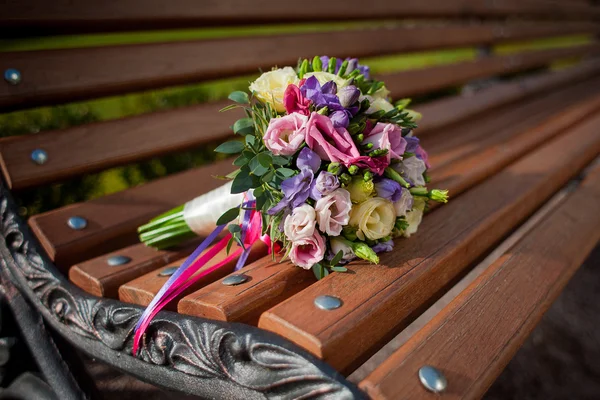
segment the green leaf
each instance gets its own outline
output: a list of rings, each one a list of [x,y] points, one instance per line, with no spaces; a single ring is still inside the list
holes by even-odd
[[[235,91],[231,93],[230,93],[228,97],[231,100],[238,103],[247,104],[249,103],[249,97],[247,93],[242,91]]]
[[[223,153],[226,154],[233,154],[241,152],[245,147],[243,143],[239,141],[230,141],[222,144],[218,146],[215,150],[215,152]]]
[[[286,157],[282,156],[273,156],[272,159],[273,164],[281,166],[286,165],[289,163],[290,159]]]
[[[239,225],[235,224],[229,224],[227,228],[231,234],[239,233],[241,232],[241,228]]]
[[[254,146],[256,142],[256,138],[255,137],[251,135],[248,135],[245,137],[245,141],[248,146],[252,147]]]
[[[343,255],[343,251],[341,249],[334,257],[330,262],[330,265],[337,265],[342,259]]]
[[[348,270],[347,268],[340,266],[335,266],[331,267],[331,270],[335,272],[347,272]]]
[[[272,171],[267,172],[266,174],[262,176],[262,182],[267,183],[273,180],[273,179],[275,175],[274,171],[270,170]]]
[[[220,216],[216,223],[218,225],[224,225],[232,221],[238,217],[239,213],[239,207],[235,207],[228,210]]]
[[[242,154],[233,161],[233,165],[235,165],[241,167],[247,164],[248,163],[248,159],[246,158],[244,154]]]
[[[319,264],[317,263],[312,266],[312,270],[314,274],[318,281],[324,277],[323,267]]]
[[[232,130],[233,128],[234,133],[244,136],[247,135],[254,133],[255,129],[254,124],[252,118],[244,118],[237,120],[234,124]]]
[[[260,161],[260,156],[262,153],[256,156],[250,161],[248,165],[252,173],[257,176],[263,176],[269,169],[269,168],[262,165]]]
[[[291,169],[287,168],[279,168],[275,171],[283,177],[286,178],[288,178],[294,175],[295,173],[295,171]]]
[[[263,167],[268,168],[271,166],[272,159],[271,155],[267,152],[262,152],[257,155],[257,159],[258,161]]]
[[[239,168],[238,170],[236,170],[230,173],[225,176],[228,179],[233,179],[239,174],[240,170]]]
[[[252,188],[253,184],[253,180],[249,173],[250,171],[244,167],[240,171],[233,181],[232,186],[231,193],[233,194],[242,193]]]
[[[242,106],[236,104],[232,104],[227,106],[219,110],[219,112],[223,112],[240,107]]]
[[[228,241],[226,249],[226,254],[229,255],[230,251],[230,250],[232,246],[235,241],[233,237]]]

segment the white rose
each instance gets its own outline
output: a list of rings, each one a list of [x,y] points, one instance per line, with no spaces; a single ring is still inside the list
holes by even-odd
[[[370,106],[365,113],[369,115],[382,110],[386,112],[390,111],[395,108],[391,103],[384,98],[376,98],[372,96],[367,95],[359,97],[359,101],[366,99],[368,99],[370,103]]]
[[[407,189],[403,188],[401,196],[399,200],[394,203],[394,207],[396,212],[396,217],[406,216],[406,214],[413,206],[413,197]]]
[[[284,232],[287,238],[291,241],[298,241],[296,240],[307,238],[312,236],[315,230],[316,222],[316,213],[313,207],[308,204],[304,204],[293,209],[292,214],[287,216],[284,222]]]
[[[354,206],[351,211],[349,224],[353,226],[357,227],[357,237],[362,240],[368,239],[373,240],[377,240],[390,235],[395,224],[396,216],[393,203],[386,199],[379,197],[374,197]]]
[[[308,78],[312,76],[315,76],[319,82],[322,87],[325,84],[330,81],[334,81],[336,83],[338,90],[343,87],[348,86],[348,80],[344,79],[337,75],[331,73],[325,72],[312,72],[305,74],[304,78]]]
[[[335,257],[340,250],[343,254],[342,259],[348,261],[353,260],[356,256],[353,251],[351,247],[347,244],[345,240],[337,237],[335,237],[330,239],[330,243],[332,251]]]
[[[285,112],[285,108],[283,104],[283,99],[284,93],[289,84],[298,84],[300,81],[295,70],[291,67],[285,67],[285,68],[273,70],[262,74],[259,78],[252,83],[249,88],[255,96],[262,102],[271,104],[277,112]]]
[[[387,100],[391,92],[384,86],[381,87],[381,88],[374,93],[373,93],[372,97],[375,99],[382,99]]]
[[[424,210],[425,206],[425,202],[422,198],[416,197],[414,201],[413,209],[410,211],[408,211],[405,218],[409,225],[403,232],[403,236],[408,237],[417,232],[419,226],[422,220]]]

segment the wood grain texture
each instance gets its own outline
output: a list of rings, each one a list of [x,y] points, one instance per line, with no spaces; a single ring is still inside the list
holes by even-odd
[[[167,250],[158,250],[148,247],[141,243],[126,247],[118,250],[77,264],[69,269],[69,280],[87,292],[100,297],[118,298],[118,287],[140,276],[181,258],[191,253],[197,244],[195,240],[193,244]],[[129,257],[132,261],[119,266],[108,266],[108,259],[114,256],[122,256]]]
[[[381,265],[375,266],[360,262],[350,263],[351,273],[330,275],[263,314],[258,326],[284,336],[309,350],[343,372],[349,372],[367,358],[379,347],[394,336],[432,302],[475,261],[529,215],[600,152],[600,137],[597,132],[600,115],[596,114],[577,125],[568,132],[526,156],[425,218],[419,232],[409,240],[398,240],[395,251],[381,255]],[[313,304],[314,297],[325,294],[340,297],[344,304],[338,309],[326,312],[315,308]]]
[[[250,278],[248,282],[235,286],[224,286],[219,282],[208,285],[189,295],[180,300],[178,306],[178,312],[185,314],[220,320],[240,322],[256,325],[259,317],[263,311],[306,288],[315,281],[314,273],[294,266],[289,262],[279,263],[273,262],[269,256],[255,262],[240,270]]]
[[[473,61],[428,68],[407,71],[377,77],[386,83],[386,87],[390,90],[393,97],[398,98],[417,95],[444,88],[463,84],[476,79],[515,72],[529,69],[546,65],[557,59],[577,57],[591,57],[600,53],[600,44],[590,44],[586,45],[566,48],[522,52],[504,56],[496,56],[486,57]]]
[[[427,116],[435,116],[435,118],[427,118],[419,122],[419,129],[422,135],[435,130],[442,129],[458,121],[472,117],[482,112],[504,104],[508,104],[522,98],[547,92],[558,87],[585,79],[596,75],[600,69],[600,60],[591,60],[577,66],[560,71],[537,74],[516,80],[497,84],[479,91],[473,95],[456,96],[445,98],[416,107],[417,111]]]
[[[477,183],[484,177],[492,175],[516,159],[600,108],[600,96],[589,97],[600,90],[600,79],[592,82],[585,82],[571,88],[562,90],[544,98],[519,103],[473,121],[450,128],[439,135],[424,138],[423,144],[430,151],[430,160],[434,166],[431,171],[432,180],[438,186],[446,188],[455,196]],[[178,311],[186,314],[221,320],[250,323],[254,324],[261,312],[298,292],[314,281],[312,273],[293,267],[288,263],[280,265],[267,258],[256,262],[242,271],[253,278],[249,283],[234,287],[226,287],[217,283],[206,286],[179,301]],[[581,101],[560,112],[564,105],[564,98],[577,98]],[[479,152],[485,152],[486,158],[479,157]]]
[[[491,2],[484,0],[429,0],[425,3],[419,0],[406,0],[398,3],[385,0],[373,0],[365,8],[362,0],[333,0],[326,3],[310,1],[303,7],[297,7],[292,3],[264,0],[258,4],[240,0],[231,0],[215,2],[200,2],[192,0],[172,0],[167,5],[157,0],[110,0],[91,6],[86,0],[57,0],[50,2],[39,0],[7,0],[0,5],[0,26],[21,31],[44,28],[59,32],[132,30],[229,24],[304,21],[415,17],[463,17],[476,16],[495,17],[519,14],[531,16],[590,19],[600,15],[598,8],[579,3],[552,2],[541,0],[504,0]]]
[[[450,383],[442,397],[449,399],[480,399],[514,355],[575,272],[600,239],[600,168],[596,168],[569,197],[512,248],[490,266],[452,302],[403,346],[395,352],[364,380],[359,385],[374,399],[433,399],[439,396],[426,391],[417,380],[417,370],[424,365],[432,365],[442,370]]]
[[[120,301],[146,306],[149,304],[167,280],[168,276],[161,276],[160,274],[166,267],[175,266],[179,267],[188,257],[184,257],[176,261],[131,281],[119,287],[118,292]],[[220,268],[201,278],[184,291],[182,294],[168,304],[167,308],[171,310],[176,310],[177,306],[177,301],[184,296],[214,281],[222,278],[234,270],[238,258],[236,258]],[[247,263],[251,263],[267,254],[267,247],[263,242],[259,241],[251,248]],[[223,260],[227,257],[227,253],[225,249],[218,253],[215,257],[202,268],[199,272],[212,266]]]
[[[538,31],[534,25],[513,27],[497,25],[443,25],[423,27],[418,26],[345,30],[311,33],[229,38],[165,43],[3,53],[0,63],[0,69],[17,68],[24,78],[18,85],[0,84],[0,110],[6,110],[52,104],[197,82],[205,80],[255,73],[260,69],[268,70],[273,66],[295,65],[299,57],[312,57],[316,54],[327,54],[339,57],[357,57],[376,56],[427,49],[490,43],[508,39],[539,37],[547,34],[599,32],[598,25],[566,23],[564,27],[541,25]]]
[[[234,170],[230,160],[224,160],[208,166],[194,169],[120,192],[82,203],[75,204],[31,217],[28,222],[30,227],[50,257],[59,268],[65,269],[77,263],[138,242],[137,227],[159,214],[184,203],[207,191],[222,185],[224,182],[212,176],[225,174]],[[85,229],[78,231],[68,228],[67,221],[70,216],[80,216],[86,219],[88,223]]]

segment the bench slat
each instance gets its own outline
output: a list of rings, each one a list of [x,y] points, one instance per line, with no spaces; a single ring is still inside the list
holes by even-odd
[[[600,115],[596,114],[561,136],[523,158],[447,205],[440,208],[424,219],[421,229],[411,240],[399,241],[396,251],[382,255],[380,267],[359,262],[348,265],[353,273],[332,274],[263,314],[258,326],[273,331],[297,343],[325,360],[341,372],[349,372],[366,360],[375,350],[394,336],[439,296],[441,292],[492,246],[524,219],[598,154],[600,150],[600,137],[597,132]],[[320,295],[332,295],[341,298],[344,303],[338,310],[322,311],[315,308],[313,300]]]
[[[69,280],[90,294],[103,297],[118,298],[118,289],[121,285],[158,268],[192,253],[197,243],[191,245],[167,250],[157,250],[140,243],[126,247],[75,265],[69,269]],[[125,264],[114,266],[108,264],[109,258],[118,256],[127,257],[131,260]]]
[[[560,59],[575,57],[590,57],[600,53],[600,44],[591,44],[578,47],[522,52],[515,54],[482,58],[471,62],[466,62],[422,69],[413,70],[377,77],[384,82],[395,98],[418,95],[448,87],[460,85],[476,79],[515,72],[543,66]]]
[[[262,1],[260,6],[244,0],[231,0],[205,3],[187,0],[171,0],[167,8],[163,2],[156,0],[131,0],[107,1],[91,6],[87,0],[57,0],[50,2],[42,0],[14,0],[2,3],[0,10],[0,26],[4,27],[4,31],[13,32],[18,28],[23,32],[33,29],[44,29],[61,32],[82,32],[191,27],[211,25],[304,21],[414,17],[453,17],[476,16],[492,17],[521,15],[566,18],[593,18],[600,15],[597,7],[571,2],[552,3],[542,0],[508,0],[493,2],[485,0],[430,0],[426,3],[419,0],[407,0],[400,2],[392,2],[385,0],[373,0],[366,8],[362,0],[335,0],[324,3],[312,4],[299,8],[290,3],[273,0]]]
[[[129,282],[120,286],[118,292],[120,301],[146,306],[149,304],[167,280],[168,276],[159,275],[165,268],[159,268]],[[237,258],[222,267],[201,278],[189,287],[180,295],[167,305],[167,309],[175,311],[177,306],[177,301],[184,296],[191,293],[201,287],[222,278],[233,271],[237,261]],[[263,242],[258,242],[252,248],[248,257],[248,263],[251,263],[263,257],[267,254],[267,247]],[[202,269],[204,269],[216,264],[226,258],[227,254],[226,250],[222,250]],[[166,267],[178,267],[184,262],[187,257],[184,257],[167,265]]]
[[[588,114],[600,108],[600,96],[580,105],[571,107],[545,123],[543,129],[536,128],[543,118],[547,118],[555,113],[563,104],[564,96],[575,97],[584,93],[566,92],[554,94],[554,99],[547,99],[534,105],[537,109],[546,111],[540,116],[534,116],[534,107],[521,104],[520,107],[514,107],[508,112],[500,110],[492,116],[447,130],[441,139],[451,137],[464,137],[464,143],[471,141],[476,143],[481,139],[487,137],[498,137],[496,145],[488,144],[488,158],[479,163],[472,162],[473,159],[478,159],[477,155],[456,161],[446,187],[454,196],[480,180],[481,176],[492,175],[512,160],[532,149],[536,145],[543,143]],[[302,283],[315,281],[312,273],[295,268],[288,263],[283,265],[274,264],[268,260],[262,260],[242,270],[252,278],[251,282],[233,288],[212,284],[186,297],[179,302],[178,312],[193,315],[223,320],[252,323],[260,312],[303,289]],[[437,168],[437,161],[444,156],[443,151],[452,152],[452,148],[444,150],[438,149],[442,153],[431,152],[431,161],[434,166],[431,172],[433,182],[438,182],[438,175],[447,176],[443,173],[447,167]],[[588,95],[598,90],[600,82],[596,81],[588,90]],[[501,138],[511,133],[515,138],[507,141]],[[429,148],[428,142],[435,138],[425,138],[424,145]],[[475,154],[479,150],[475,147],[471,149]],[[284,294],[277,288],[286,288]],[[479,138],[471,133],[478,133]],[[516,123],[521,119],[525,120],[520,123]],[[522,136],[528,140],[521,140]],[[294,285],[287,284],[294,281]]]
[[[359,57],[390,54],[427,49],[490,43],[508,39],[537,37],[551,33],[587,33],[600,31],[598,25],[586,24],[566,24],[565,27],[541,27],[537,32],[535,26],[502,27],[498,25],[407,27],[364,29],[270,36],[261,36],[151,44],[111,46],[104,47],[4,53],[0,59],[0,70],[15,68],[21,72],[23,78],[19,85],[0,84],[0,111],[79,100],[175,85],[187,84],[205,80],[255,73],[261,68],[266,70],[275,65],[295,65],[299,57],[311,57],[317,54]]]
[[[231,172],[234,168],[231,164],[231,160],[224,160],[208,166],[191,170],[110,195],[82,203],[72,205],[34,216],[29,219],[29,225],[50,257],[59,268],[65,269],[83,260],[92,258],[116,249],[138,242],[137,227],[159,214],[184,203],[207,191],[222,185],[223,181],[213,178],[214,175],[222,175]],[[87,227],[79,231],[71,229],[67,224],[68,218],[79,215],[87,220]]]
[[[18,190],[118,165],[124,163],[159,155],[221,139],[231,135],[229,127],[236,118],[238,110],[225,113],[216,112],[229,103],[219,102],[164,112],[70,128],[66,130],[50,131],[15,137],[0,139],[0,164],[6,182],[11,189]],[[428,130],[445,126],[452,122],[496,106],[513,101],[535,92],[581,79],[600,71],[600,62],[593,61],[559,72],[531,77],[515,82],[498,84],[471,97],[459,96],[422,105],[416,108],[428,117],[421,123],[420,134],[426,134]],[[33,149],[44,149],[50,157],[43,167],[33,163],[30,156]]]
[[[396,351],[359,385],[374,399],[429,399],[435,396],[423,389],[417,378],[419,368],[424,365],[432,365],[442,370],[448,380],[447,394],[454,398],[480,398],[514,355],[600,238],[600,168],[596,168],[566,200],[543,218],[539,224],[493,264],[400,349]]]

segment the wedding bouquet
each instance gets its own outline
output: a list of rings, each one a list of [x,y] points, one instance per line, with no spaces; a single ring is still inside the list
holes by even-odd
[[[324,56],[301,60],[296,68],[287,67],[266,72],[250,85],[250,93],[235,91],[228,97],[236,103],[224,109],[243,108],[247,116],[233,123],[233,131],[240,138],[220,145],[216,152],[239,155],[232,163],[239,168],[224,178],[230,180],[227,184],[157,218],[139,229],[141,240],[148,245],[165,248],[196,235],[209,236],[171,278],[147,309],[138,326],[138,337],[148,319],[164,304],[190,284],[192,275],[218,251],[240,245],[226,260],[239,256],[236,269],[242,268],[252,244],[260,239],[268,244],[274,258],[278,255],[299,267],[312,270],[319,280],[332,272],[344,272],[346,263],[357,257],[378,264],[378,253],[391,251],[396,237],[408,237],[416,232],[429,200],[447,203],[447,190],[427,189],[429,164],[427,154],[413,134],[419,114],[406,108],[410,101],[405,99],[392,104],[385,84],[370,77],[369,68],[352,59],[341,60]],[[208,247],[223,230],[227,234],[207,252]],[[221,263],[208,269],[215,270]]]

